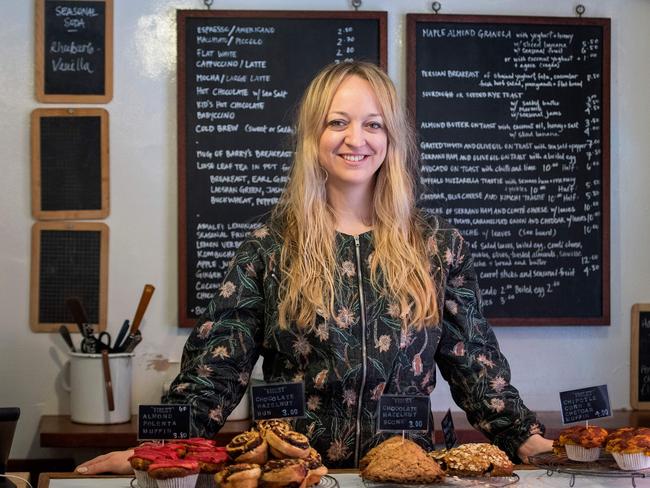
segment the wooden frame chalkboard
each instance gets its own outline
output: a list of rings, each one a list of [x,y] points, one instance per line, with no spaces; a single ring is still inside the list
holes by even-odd
[[[642,304],[634,304],[631,311],[631,340],[630,363],[630,403],[633,408],[639,410],[650,410],[650,304]]]
[[[245,235],[257,226],[276,201],[284,185],[292,154],[290,144],[294,111],[305,87],[318,70],[326,64],[347,59],[361,59],[373,62],[386,69],[387,55],[387,12],[289,11],[228,11],[193,10],[177,12],[178,90],[179,296],[179,326],[191,328],[217,289],[227,264]]]
[[[408,14],[407,19],[407,100],[420,136],[423,193],[420,204],[444,216],[469,240],[484,301],[484,312],[493,325],[608,325],[610,321],[609,191],[610,97],[610,19],[584,18]]]
[[[103,109],[37,109],[32,112],[31,121],[32,210],[34,218],[41,220],[97,219],[108,217],[109,212],[109,127],[108,112]]]
[[[113,91],[113,0],[36,0],[35,71],[36,98],[39,102],[50,103],[107,103],[112,99]]]
[[[32,228],[31,274],[30,299],[30,325],[33,332],[56,332],[63,323],[72,332],[79,332],[78,328],[65,304],[65,299],[74,297],[80,299],[84,307],[90,323],[95,325],[95,330],[102,330],[106,329],[107,313],[108,260],[108,249],[109,229],[106,224],[85,222],[36,222]]]

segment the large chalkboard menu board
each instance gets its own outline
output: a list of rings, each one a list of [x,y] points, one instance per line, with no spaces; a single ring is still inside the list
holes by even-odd
[[[36,99],[41,102],[106,103],[112,99],[112,56],[113,0],[36,0]]]
[[[650,304],[636,304],[632,307],[631,318],[630,391],[630,403],[633,408],[646,410],[650,409]]]
[[[293,115],[302,93],[315,73],[326,64],[349,59],[360,59],[386,66],[386,12],[257,11],[178,11],[178,146],[179,216],[179,322],[182,327],[192,326],[218,288],[228,263],[247,233],[256,228],[277,201],[286,180],[292,156],[291,143]]]
[[[487,317],[496,325],[609,324],[609,73],[610,19],[420,15],[408,15],[408,99],[419,133],[423,192],[421,204],[445,216],[471,243]]]

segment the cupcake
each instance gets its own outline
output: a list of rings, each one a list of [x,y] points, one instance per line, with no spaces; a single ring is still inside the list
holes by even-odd
[[[152,479],[156,480],[158,488],[194,488],[196,484],[199,473],[199,462],[194,460],[175,459],[177,460],[161,460],[149,466],[148,474]]]
[[[134,472],[139,488],[157,488],[156,481],[149,476],[148,471],[150,466],[156,462],[179,459],[178,449],[164,445],[159,445],[147,443],[134,449],[134,455],[128,459]]]
[[[640,470],[650,468],[650,428],[639,428],[625,427],[614,431],[607,437],[606,451],[612,454],[620,469],[625,470]]]
[[[601,446],[605,443],[608,433],[606,429],[596,426],[573,426],[565,429],[561,431],[557,443],[560,446],[564,446],[568,459],[581,462],[592,462],[599,458]]]
[[[214,475],[225,467],[229,458],[224,447],[213,447],[211,451],[206,451],[202,449],[197,451],[191,449],[186,455],[185,460],[194,460],[198,462],[199,466],[199,476],[196,485],[197,488],[215,488],[216,486]]]

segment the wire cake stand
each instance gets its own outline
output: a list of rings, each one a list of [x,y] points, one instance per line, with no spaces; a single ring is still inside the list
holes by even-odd
[[[638,478],[650,478],[650,470],[626,471],[620,469],[611,455],[604,453],[595,461],[591,462],[579,462],[568,459],[565,454],[558,455],[550,453],[530,457],[530,463],[541,469],[545,469],[548,476],[552,476],[555,473],[561,473],[570,475],[569,486],[574,487],[576,476],[602,477],[605,478],[629,478],[633,487],[636,488],[636,484],[635,480]]]

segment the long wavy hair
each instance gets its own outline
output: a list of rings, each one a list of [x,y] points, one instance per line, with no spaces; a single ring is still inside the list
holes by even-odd
[[[277,223],[283,242],[280,260],[279,324],[286,329],[292,321],[302,328],[314,327],[317,316],[337,317],[334,308],[338,268],[335,257],[336,218],[328,202],[325,183],[327,175],[319,163],[319,141],[326,125],[326,116],[335,93],[343,80],[350,76],[357,76],[368,81],[378,100],[388,140],[386,157],[376,174],[372,211],[372,225],[375,248],[370,261],[371,283],[379,292],[387,296],[401,320],[403,329],[413,326],[419,328],[438,324],[440,317],[437,286],[432,277],[428,253],[435,251],[433,238],[426,242],[423,237],[424,221],[415,208],[419,156],[414,132],[389,77],[374,64],[355,61],[329,65],[319,72],[308,87],[299,106],[295,134],[295,153],[288,183],[273,213],[273,221]]]

